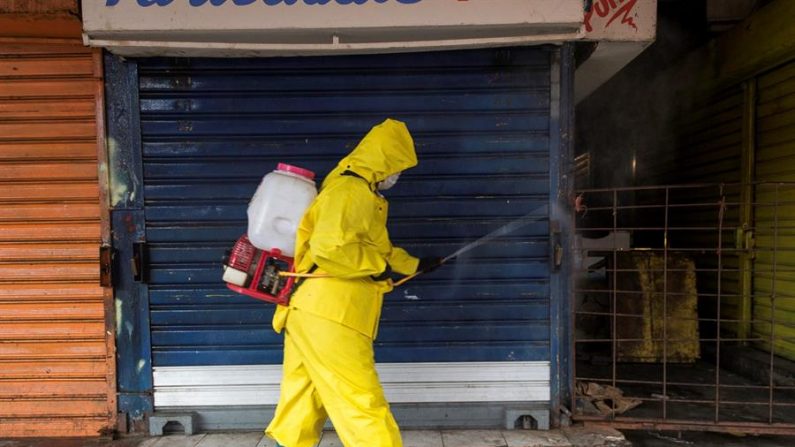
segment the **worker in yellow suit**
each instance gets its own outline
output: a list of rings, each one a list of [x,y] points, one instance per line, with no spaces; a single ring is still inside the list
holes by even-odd
[[[402,443],[398,427],[387,403],[375,367],[373,341],[377,332],[384,294],[392,290],[391,272],[407,275],[420,271],[429,271],[441,265],[441,258],[430,257],[419,259],[392,245],[386,229],[388,203],[379,192],[393,186],[401,172],[418,164],[413,141],[405,123],[388,119],[371,130],[358,145],[326,178],[317,197],[303,216],[296,235],[295,269],[300,273],[312,272],[322,277],[307,278],[295,291],[288,306],[277,306],[272,325],[277,332],[284,330],[284,359],[280,398],[273,418],[265,433],[284,447],[312,447],[318,442],[325,420],[329,417],[345,447],[401,447]]]

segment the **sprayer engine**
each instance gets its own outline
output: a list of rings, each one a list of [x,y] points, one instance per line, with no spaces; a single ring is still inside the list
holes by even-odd
[[[293,277],[280,276],[279,272],[291,272],[293,267],[293,258],[282,255],[280,249],[262,250],[255,247],[246,235],[242,235],[237,241],[229,254],[227,263],[225,261],[223,280],[227,283],[227,287],[236,292],[258,299],[272,303],[285,305],[289,303],[290,294],[295,281]]]

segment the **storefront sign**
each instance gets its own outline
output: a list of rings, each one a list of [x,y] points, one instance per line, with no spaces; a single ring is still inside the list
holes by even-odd
[[[227,55],[307,54],[406,51],[417,49],[450,48],[559,42],[576,39],[582,30],[583,0],[83,0],[84,36],[89,45],[107,47],[119,54],[213,54]]]
[[[617,41],[652,41],[655,34],[657,0],[593,0],[590,10],[585,11],[583,0],[83,0],[84,37],[88,45],[104,47],[122,55],[174,55],[249,56],[387,52],[551,43],[579,40]]]

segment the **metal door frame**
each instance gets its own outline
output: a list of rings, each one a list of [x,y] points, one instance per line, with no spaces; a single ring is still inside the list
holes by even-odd
[[[138,66],[136,61],[105,54],[108,164],[112,230],[116,261],[114,267],[116,302],[116,323],[119,412],[128,414],[133,424],[141,424],[145,415],[154,412],[153,379],[148,289],[144,281],[136,281],[134,261],[137,244],[145,242],[142,151],[138,88]],[[573,44],[567,44],[551,49],[550,147],[550,219],[556,222],[552,236],[560,250],[551,253],[550,266],[554,265],[555,253],[566,253],[571,243],[571,231],[569,213],[572,176],[568,175],[572,152],[574,63]],[[564,258],[550,273],[550,423],[555,428],[570,414],[563,403],[570,394],[569,381],[571,367],[569,362],[571,317],[568,288],[571,269],[568,257]],[[474,409],[462,404],[457,410],[448,405],[413,404],[394,410],[414,420],[443,421],[450,415],[460,414],[462,418],[471,417]],[[218,412],[208,411],[207,416],[212,419],[214,414],[222,421],[239,416],[234,408]],[[494,412],[509,411],[495,403],[488,403]],[[491,414],[483,414],[482,420],[495,421]]]

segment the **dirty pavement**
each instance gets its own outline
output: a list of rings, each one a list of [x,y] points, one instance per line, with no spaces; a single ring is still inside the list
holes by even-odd
[[[771,436],[748,436],[714,433],[682,432],[678,433],[639,431],[629,431],[622,433],[609,428],[571,427],[560,430],[541,431],[519,430],[431,430],[403,431],[404,447],[677,447],[681,446],[760,447],[786,447],[795,446],[795,437]],[[200,434],[189,436],[174,434],[161,437],[130,437],[114,440],[104,439],[52,438],[0,440],[0,447],[274,447],[273,442],[263,437],[261,432],[229,432]],[[318,447],[343,447],[334,432],[326,431]]]
[[[573,427],[561,430],[540,431],[522,430],[407,430],[402,432],[404,447],[572,447],[576,446],[591,447],[631,447],[620,432],[610,429]],[[275,447],[273,441],[263,437],[262,432],[229,432],[225,433],[211,433],[188,436],[174,434],[161,437],[140,438],[125,438],[117,440],[46,439],[14,440],[0,441],[0,447]],[[317,447],[343,447],[334,431],[326,431]]]

